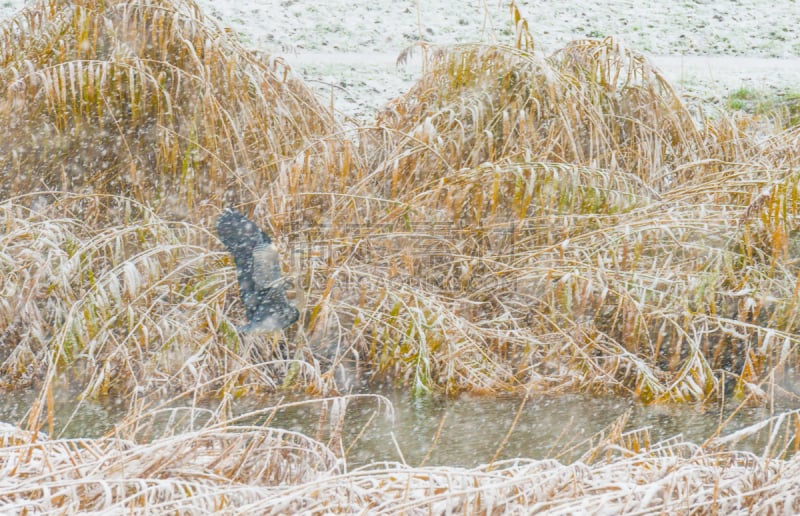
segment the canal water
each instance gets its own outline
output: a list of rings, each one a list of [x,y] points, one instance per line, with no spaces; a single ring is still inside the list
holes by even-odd
[[[486,398],[463,396],[454,399],[434,396],[412,398],[406,390],[383,388],[371,393],[364,393],[342,398],[306,399],[297,394],[277,395],[269,397],[244,397],[230,404],[225,412],[238,423],[266,425],[304,433],[328,445],[338,454],[346,457],[350,468],[381,461],[403,462],[413,466],[428,465],[475,466],[497,460],[515,458],[554,458],[567,462],[577,459],[621,416],[628,414],[624,430],[646,429],[651,443],[675,437],[700,444],[720,430],[720,435],[728,435],[744,427],[769,418],[772,412],[764,408],[711,405],[644,405],[616,396],[565,395],[556,397],[531,395],[527,398]],[[111,431],[128,410],[127,405],[89,401],[73,402],[78,397],[65,388],[55,392],[54,434],[63,437],[97,437]],[[219,402],[206,402],[192,410],[159,411],[137,436],[141,440],[198,428],[211,420]],[[35,395],[11,393],[5,396],[0,406],[0,421],[24,425]],[[768,429],[738,445],[759,453],[769,434]]]

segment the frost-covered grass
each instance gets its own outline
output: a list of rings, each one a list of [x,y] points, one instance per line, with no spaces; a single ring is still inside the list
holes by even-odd
[[[198,219],[204,205],[230,203],[261,194],[274,177],[279,164],[313,141],[335,133],[329,117],[305,85],[291,76],[282,61],[254,55],[205,17],[195,3],[178,1],[168,5],[124,2],[109,3],[44,1],[32,3],[0,28],[0,78],[5,99],[0,108],[0,119],[11,129],[0,144],[0,194],[4,198],[37,190],[66,190],[83,193],[123,195],[168,213]]]
[[[800,508],[797,476],[800,472],[800,455],[787,459],[726,450],[723,442],[702,446],[677,440],[650,445],[645,431],[621,434],[622,419],[579,460],[567,465],[554,460],[515,460],[496,462],[472,469],[449,467],[414,467],[393,463],[376,464],[350,471],[327,446],[305,436],[275,429],[220,423],[142,444],[120,437],[97,439],[51,440],[8,426],[0,427],[0,506],[9,512],[122,512],[135,514],[175,512],[275,513],[466,514],[484,513],[625,514],[665,513],[756,514],[794,513]],[[796,413],[767,424],[796,429]],[[773,453],[786,449],[785,443],[773,443]]]
[[[237,313],[228,294],[236,280],[225,253],[208,250],[214,238],[205,227],[186,221],[166,221],[129,198],[65,193],[52,194],[42,193],[10,199],[0,204],[0,221],[7,230],[0,234],[0,262],[4,277],[0,315],[2,323],[2,389],[47,385],[48,390],[59,374],[83,387],[83,396],[95,398],[109,395],[130,401],[144,395],[159,395],[192,390],[195,396],[274,389],[289,368],[303,369],[299,377],[316,376],[312,366],[274,359],[255,339],[239,339],[229,313]],[[40,204],[38,212],[24,206]]]
[[[743,87],[730,93],[725,101],[728,109],[760,115],[770,115],[785,126],[795,126],[800,125],[800,93],[793,91],[788,91],[777,94],[771,92]]]
[[[54,367],[87,367],[90,374],[77,374],[91,394],[110,391],[109,382],[136,392],[214,384],[262,357],[250,347],[271,349],[268,341],[242,343],[225,313],[240,314],[231,272],[210,227],[217,212],[228,203],[243,206],[275,233],[294,274],[298,300],[309,300],[300,326],[289,332],[290,347],[318,353],[330,367],[355,359],[416,392],[519,392],[530,387],[626,392],[645,400],[699,400],[729,396],[792,400],[797,354],[796,264],[792,257],[797,185],[796,128],[781,129],[782,118],[739,116],[698,119],[646,58],[613,39],[577,41],[545,58],[529,52],[534,41],[519,11],[514,45],[419,46],[428,72],[412,89],[380,111],[376,125],[343,131],[304,86],[269,58],[255,58],[204,17],[193,2],[181,2],[41,3],[5,27],[1,123],[10,128],[0,158],[3,206],[4,327],[6,384],[29,385]],[[262,377],[255,383],[269,390],[278,382]]]
[[[800,131],[781,109],[710,117],[692,110],[647,59],[615,38],[577,40],[547,56],[536,53],[522,12],[511,9],[516,28],[507,45],[415,46],[425,63],[423,79],[377,114],[375,124],[344,129],[282,61],[252,54],[206,17],[192,0],[38,1],[0,30],[0,259],[0,366],[4,389],[38,388],[42,396],[30,412],[28,437],[13,437],[0,451],[0,502],[72,510],[221,508],[267,511],[524,510],[576,511],[599,504],[621,510],[797,510],[788,482],[797,466],[795,414],[768,423],[777,430],[762,458],[727,450],[730,440],[651,446],[644,432],[622,435],[618,429],[576,464],[519,461],[469,470],[388,465],[352,472],[332,449],[299,435],[233,425],[222,414],[202,429],[146,443],[136,431],[97,440],[33,442],[35,431],[53,417],[53,390],[63,379],[79,385],[85,397],[113,397],[132,407],[117,432],[148,417],[153,399],[228,397],[292,386],[317,394],[337,391],[336,374],[345,362],[408,389],[414,394],[611,392],[649,402],[704,402],[732,397],[745,403],[797,404],[798,296],[797,227]],[[276,339],[237,336],[234,326],[242,316],[232,265],[211,230],[215,216],[229,204],[239,206],[275,235],[304,307],[300,323]]]

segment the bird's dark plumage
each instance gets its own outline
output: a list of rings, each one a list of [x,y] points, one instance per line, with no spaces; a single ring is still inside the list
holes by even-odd
[[[216,228],[219,238],[234,258],[241,297],[249,323],[239,329],[245,333],[266,333],[282,330],[298,320],[299,314],[297,308],[288,302],[285,293],[285,280],[281,275],[278,253],[270,237],[253,222],[235,210],[227,209],[217,219]]]

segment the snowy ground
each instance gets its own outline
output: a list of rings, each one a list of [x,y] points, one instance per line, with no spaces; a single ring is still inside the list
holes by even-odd
[[[486,41],[509,42],[511,31],[508,2],[468,0],[370,0],[357,2],[342,0],[197,0],[204,10],[233,31],[251,48],[285,56],[293,68],[328,99],[333,93],[336,109],[366,120],[382,104],[406,90],[421,72],[417,61],[402,67],[395,66],[396,55],[419,39],[435,43]],[[620,35],[630,47],[648,54],[682,92],[711,102],[740,87],[766,91],[800,91],[800,0],[664,0],[603,2],[596,0],[521,0],[517,4],[529,23],[539,51],[550,54],[574,38]],[[9,17],[24,4],[23,0],[0,1],[0,19]]]

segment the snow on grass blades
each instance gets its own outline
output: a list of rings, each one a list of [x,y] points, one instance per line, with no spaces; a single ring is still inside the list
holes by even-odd
[[[532,54],[533,38],[517,10],[515,45],[426,47],[425,74],[413,89],[387,106],[375,125],[344,132],[282,63],[249,54],[187,0],[76,2],[38,1],[0,29],[0,254],[0,377],[4,391],[39,387],[24,430],[0,424],[0,506],[9,511],[206,512],[578,512],[607,508],[609,512],[797,512],[798,413],[791,410],[701,444],[673,440],[653,444],[646,428],[625,433],[626,415],[594,437],[583,455],[556,454],[558,460],[494,462],[474,469],[387,464],[349,469],[341,430],[351,395],[309,402],[323,405],[317,439],[268,427],[274,406],[233,417],[229,400],[243,394],[296,386],[316,394],[336,391],[345,359],[373,377],[401,385],[413,394],[611,392],[649,402],[707,402],[727,397],[770,406],[797,399],[800,170],[797,128],[781,132],[755,116],[708,118],[692,114],[648,60],[613,38],[575,42],[549,56]],[[215,217],[231,202],[271,225],[270,233],[284,239],[298,292],[309,301],[302,325],[287,327],[285,341],[272,348],[264,337],[237,334],[234,322],[246,316],[235,287],[236,267],[213,234]],[[56,390],[67,384],[86,398],[114,398],[126,411],[109,437],[63,440],[52,434]],[[731,449],[754,435],[764,439],[758,454]],[[215,411],[201,405],[212,394],[222,400]]]
[[[121,194],[185,217],[198,204],[217,201],[226,193],[233,198],[260,193],[275,175],[277,164],[316,138],[334,131],[330,119],[310,92],[282,61],[253,54],[203,14],[192,0],[81,2],[42,0],[28,6],[17,16],[0,27],[0,124],[10,130],[0,142],[0,199],[45,188],[70,191]]]
[[[31,212],[20,198],[0,204],[0,224],[7,230],[0,234],[0,271],[4,279],[0,321],[3,337],[2,388],[11,389],[53,380],[58,369],[69,381],[81,387],[84,396],[100,397],[110,393],[121,398],[193,390],[199,395],[271,390],[276,387],[271,368],[286,369],[289,365],[261,355],[259,341],[240,341],[226,316],[227,308],[236,278],[232,267],[224,267],[224,252],[209,250],[209,243],[216,240],[207,228],[187,222],[169,222],[129,199],[60,193],[43,212]],[[87,225],[83,221],[94,211],[103,214],[119,209],[125,222]],[[299,379],[304,382],[313,371],[304,366]]]
[[[518,513],[541,512],[567,514],[596,512],[601,505],[608,513],[701,512],[736,514],[793,513],[799,511],[797,477],[800,472],[800,456],[783,457],[787,443],[772,438],[762,453],[728,450],[727,444],[770,425],[769,433],[781,437],[797,432],[796,410],[740,430],[736,434],[701,445],[683,441],[680,437],[652,444],[646,429],[623,433],[626,415],[592,438],[590,448],[575,462],[517,458],[470,468],[441,466],[427,467],[385,462],[348,470],[329,445],[295,432],[237,424],[214,417],[206,425],[175,435],[166,435],[142,442],[120,436],[97,439],[52,439],[0,423],[0,468],[4,481],[0,489],[0,505],[10,511],[119,512],[142,514],[166,511],[260,513],[292,513],[313,512],[397,514],[462,513]],[[347,403],[345,398],[317,403]]]
[[[144,389],[226,376],[236,368],[215,352],[272,353],[235,333],[236,289],[219,290],[233,281],[233,267],[211,232],[220,209],[233,203],[271,225],[270,232],[283,238],[297,289],[308,301],[301,332],[289,327],[294,350],[323,356],[330,371],[350,358],[416,393],[591,390],[624,392],[646,400],[694,401],[733,395],[755,399],[792,398],[798,361],[796,284],[798,159],[796,129],[779,132],[753,116],[705,118],[692,113],[645,57],[615,39],[576,41],[548,56],[530,52],[533,36],[520,32],[515,45],[425,47],[425,74],[409,92],[390,103],[373,126],[345,131],[279,63],[251,55],[188,2],[50,2],[27,10],[3,28],[0,121],[8,128],[0,163],[0,197],[5,203],[3,327],[9,342],[27,342],[5,352],[10,385],[30,383],[48,346],[58,350],[56,361],[84,360],[90,349],[88,392],[104,392],[106,379],[138,378]],[[115,360],[125,346],[149,367],[136,368]],[[254,385],[281,385],[283,380],[264,373]],[[48,282],[29,272],[35,262],[46,278]],[[144,345],[163,351],[154,355],[137,351]],[[170,373],[145,380],[144,370]],[[126,215],[126,202],[134,205],[137,216]],[[102,201],[110,190],[120,201]]]

